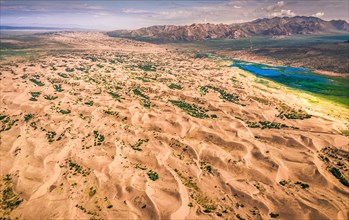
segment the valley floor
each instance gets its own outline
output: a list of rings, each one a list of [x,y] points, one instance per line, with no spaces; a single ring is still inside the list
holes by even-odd
[[[52,47],[49,53],[26,59],[10,59],[1,61],[0,138],[0,217],[26,219],[253,219],[348,219],[349,156],[348,147],[348,109],[329,103],[325,105],[311,103],[314,99],[271,82],[267,85],[260,83],[256,77],[237,68],[230,68],[227,61],[217,58],[195,58],[194,54],[164,46],[109,37],[100,33],[58,33],[42,36],[42,40],[70,46],[63,51]]]

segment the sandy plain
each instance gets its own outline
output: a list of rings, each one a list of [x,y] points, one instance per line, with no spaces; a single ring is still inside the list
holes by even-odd
[[[348,142],[348,109],[331,103],[313,104],[308,96],[273,83],[260,83],[256,77],[239,69],[228,67],[227,61],[217,58],[195,58],[194,54],[169,47],[123,39],[111,38],[101,33],[56,33],[41,38],[69,45],[73,52],[47,55],[28,60],[1,61],[1,90],[0,106],[1,123],[0,174],[1,178],[0,213],[1,218],[40,219],[315,219],[348,219],[349,206],[348,197],[349,163]]]

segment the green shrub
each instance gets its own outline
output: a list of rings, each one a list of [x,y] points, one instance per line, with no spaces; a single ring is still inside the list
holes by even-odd
[[[159,178],[157,172],[155,172],[151,170],[147,173],[148,175],[148,176],[151,180],[155,181]]]
[[[33,101],[37,101],[37,98],[40,96],[41,92],[30,92],[30,93],[32,97],[28,100]]]
[[[330,171],[344,186],[349,187],[349,183],[348,180],[346,180],[344,176],[343,177],[341,173],[337,168],[333,167],[330,170]]]
[[[137,67],[145,71],[156,71],[156,67],[151,64],[147,63],[145,64],[139,64]]]
[[[168,100],[174,105],[175,105],[180,108],[185,112],[191,116],[203,119],[204,118],[208,118],[209,116],[205,113],[208,111],[202,108],[198,107],[197,107],[181,101],[173,100]]]
[[[171,84],[167,86],[171,89],[181,90],[183,87],[179,85],[171,83]]]
[[[92,187],[90,187],[89,190],[89,197],[93,197],[96,193],[96,189],[95,189]]]
[[[27,122],[33,118],[33,114],[28,114],[24,115],[24,121]]]
[[[39,86],[44,86],[45,84],[40,81],[37,80],[33,78],[31,78],[30,81]]]
[[[59,76],[63,78],[69,78],[67,74],[63,73],[58,73]]]
[[[53,85],[53,86],[56,92],[63,92],[64,90],[62,88],[61,84],[57,84]]]
[[[275,218],[279,217],[279,214],[273,213],[271,213],[269,214],[271,218]]]
[[[300,185],[302,189],[310,188],[309,187],[309,185],[301,182],[299,181],[298,181],[294,184]]]
[[[143,149],[139,148],[144,142],[148,142],[150,140],[148,139],[138,139],[138,141],[133,145],[131,145],[132,149],[136,150],[137,151],[143,151],[141,150]]]
[[[54,100],[58,98],[58,96],[44,95],[44,98],[47,100]]]
[[[115,93],[111,92],[107,93],[110,94],[112,97],[113,98],[117,100],[118,101],[120,101],[121,97],[121,96]]]

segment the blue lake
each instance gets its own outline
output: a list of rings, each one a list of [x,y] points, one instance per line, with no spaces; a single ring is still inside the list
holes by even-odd
[[[298,89],[306,91],[320,96],[339,103],[349,106],[349,77],[333,77],[321,75],[317,74],[306,68],[299,68],[284,66],[271,66],[263,64],[257,63],[248,62],[239,60],[233,60],[231,67],[236,67],[254,74],[258,77],[266,78],[289,87]]]

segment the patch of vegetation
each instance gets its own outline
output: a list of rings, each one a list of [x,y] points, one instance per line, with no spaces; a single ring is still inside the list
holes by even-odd
[[[145,64],[140,64],[137,66],[138,68],[143,70],[146,71],[156,71],[156,67],[154,65],[147,63]]]
[[[194,58],[200,58],[198,59],[204,58],[208,58],[209,56],[209,54],[207,53],[196,53],[194,56]]]
[[[94,137],[94,146],[99,146],[103,144],[101,143],[103,143],[105,139],[104,135],[100,134],[99,133],[99,132],[95,130],[93,131]]]
[[[24,115],[24,121],[27,122],[33,118],[33,114],[28,114]]]
[[[171,89],[173,89],[180,90],[184,88],[180,85],[171,83],[171,84],[167,86]]]
[[[334,167],[332,167],[329,171],[341,182],[344,186],[349,187],[349,183],[347,179],[345,179],[345,178],[339,170],[340,169],[338,169]]]
[[[136,77],[136,79],[138,79],[144,82],[149,82],[151,81],[143,77]]]
[[[58,73],[59,76],[63,78],[69,78],[69,76],[67,74],[63,73]]]
[[[44,98],[47,100],[54,100],[58,98],[58,96],[44,95]]]
[[[180,178],[183,183],[186,187],[190,188],[196,191],[200,191],[199,187],[197,185],[193,180],[193,178],[189,176],[190,177],[187,177],[183,175],[176,169],[174,170]]]
[[[201,86],[199,90],[199,93],[202,95],[206,95],[208,92],[208,87],[206,86]]]
[[[288,182],[290,181],[283,180],[279,182],[280,185],[285,186],[290,183]]]
[[[74,175],[79,174],[83,174],[81,175],[86,176],[90,174],[91,170],[88,168],[85,169],[80,165],[73,161],[69,159],[70,160],[67,160],[68,165],[69,169],[73,174]]]
[[[144,167],[142,166],[140,165],[142,164],[135,164],[135,166],[134,167],[138,169],[145,170],[147,169],[145,165]]]
[[[262,79],[258,78],[254,80],[256,81],[255,82],[265,85],[269,85],[269,81]]]
[[[294,184],[300,185],[302,189],[310,188],[309,187],[309,185],[301,182],[299,181],[298,181]]]
[[[46,133],[46,137],[48,140],[48,142],[52,143],[54,140],[55,135],[56,137],[56,132],[49,131]]]
[[[276,122],[262,121],[258,121],[260,122],[247,122],[248,127],[254,128],[269,129],[276,129],[287,128],[290,127],[285,124],[280,123]]]
[[[80,71],[85,71],[86,69],[82,67],[77,67],[79,68],[75,68]]]
[[[41,92],[30,92],[30,93],[32,97],[28,100],[33,101],[37,101],[37,98],[40,96]]]
[[[189,104],[181,101],[173,100],[168,100],[174,105],[175,105],[180,108],[185,112],[191,116],[194,117],[200,118],[202,119],[210,117],[206,114],[207,110],[203,109],[203,108],[192,105]]]
[[[60,141],[63,137],[64,136],[64,132],[60,134],[56,140],[56,141]]]
[[[240,216],[242,215],[238,214],[235,216],[240,220],[245,220],[245,218],[244,218]]]
[[[134,94],[141,97],[140,101],[143,106],[147,108],[150,108],[151,102],[150,104],[149,97],[147,95],[143,94],[140,90],[136,89],[134,89],[132,90]]]
[[[349,183],[345,176],[342,174],[347,174],[348,169],[349,155],[348,151],[331,147],[325,147],[320,151],[319,156],[319,158],[326,164],[328,169],[344,186],[349,187]]]
[[[74,72],[74,68],[66,68],[65,71],[68,72]]]
[[[134,94],[139,96],[145,99],[149,99],[149,97],[141,92],[141,91],[137,89],[135,89],[131,90],[135,93]]]
[[[113,98],[120,102],[121,96],[118,94],[111,92],[107,93],[110,94],[112,97]]]
[[[288,119],[298,119],[302,120],[305,119],[310,118],[313,116],[311,115],[310,115],[300,109],[298,111],[294,110],[292,110],[285,112],[282,111],[278,116],[279,118],[283,119],[285,117]]]
[[[206,170],[207,172],[212,174],[213,173],[213,169],[211,165],[210,166],[207,162],[203,161],[204,162],[200,162],[200,169]]]
[[[0,193],[1,191],[0,198],[0,213],[1,219],[10,219],[9,217],[10,213],[20,205],[23,201],[13,190],[12,177],[8,174],[1,180],[0,187]]]
[[[279,214],[273,213],[272,212],[269,214],[271,218],[278,218],[279,216]]]
[[[56,92],[63,92],[64,90],[62,88],[61,84],[54,84],[53,86]]]
[[[44,86],[45,84],[44,83],[33,78],[31,78],[30,81],[39,86]]]
[[[93,106],[94,102],[95,101],[91,100],[84,103],[85,104],[91,106]]]
[[[139,147],[144,143],[149,141],[149,139],[138,139],[138,141],[133,145],[131,145],[132,149],[138,151],[142,151],[141,147],[140,149]]]
[[[193,177],[189,176],[190,177],[185,176],[182,174],[176,169],[174,169],[178,176],[181,180],[184,185],[189,188],[191,200],[192,198],[198,205],[202,207],[203,212],[208,213],[212,212],[212,211],[217,209],[216,202],[213,201],[208,197],[203,194],[200,189],[195,182]]]
[[[250,96],[250,98],[256,101],[265,105],[268,105],[272,103],[268,100],[263,98],[252,96]]]
[[[31,122],[30,125],[35,131],[37,128],[36,122]]]
[[[81,119],[86,120],[87,118],[88,123],[90,123],[92,119],[92,116],[84,116],[84,115],[80,113],[79,116]]]
[[[340,131],[341,135],[348,137],[349,137],[349,130],[342,130]]]
[[[2,124],[1,128],[0,133],[4,131],[10,130],[14,124],[18,121],[18,119],[12,120],[11,120],[10,116],[7,116],[3,117],[2,115],[1,119],[2,118],[1,120]]]
[[[212,201],[209,197],[206,196],[201,193],[197,192],[195,192],[190,195],[192,199],[196,201],[202,208],[204,213],[210,213],[215,210],[217,209],[216,203]]]
[[[68,110],[61,109],[58,111],[62,114],[70,114],[71,112],[71,110],[67,109]]]
[[[148,173],[147,173],[149,178],[154,181],[155,181],[159,178],[157,172],[155,172],[151,170],[150,169]]]
[[[216,87],[210,86],[202,86],[204,87],[200,87],[200,93],[204,95],[207,94],[209,88],[219,93],[221,95],[219,96],[222,100],[235,103],[237,103],[239,102],[239,97],[235,95],[228,93],[222,89]]]
[[[88,192],[89,196],[89,197],[93,197],[96,193],[96,189],[92,187],[89,188],[89,194]]]
[[[107,110],[103,110],[104,113],[110,115],[118,117],[119,113],[120,112],[112,111],[109,107]]]

